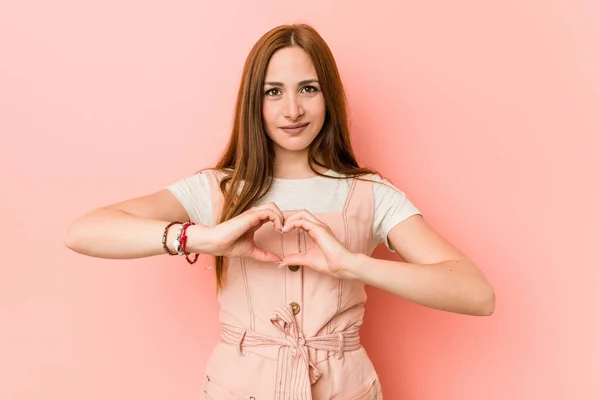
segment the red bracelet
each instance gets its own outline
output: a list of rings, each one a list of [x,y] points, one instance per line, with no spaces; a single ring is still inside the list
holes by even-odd
[[[189,264],[194,264],[198,259],[199,255],[197,252],[192,259],[189,258],[189,254],[186,250],[187,236],[186,232],[188,227],[196,224],[193,222],[189,222],[185,224],[184,223],[181,234],[181,245],[182,253],[185,254],[186,259]]]

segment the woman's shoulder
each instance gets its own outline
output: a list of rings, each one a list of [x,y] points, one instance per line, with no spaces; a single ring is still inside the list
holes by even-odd
[[[371,171],[358,174],[353,174],[340,172],[332,170],[328,170],[325,174],[332,177],[346,179],[350,181],[358,181],[370,183],[382,183],[386,181],[381,174],[375,171]]]
[[[376,199],[382,198],[388,196],[392,193],[396,196],[404,196],[405,194],[398,186],[393,183],[393,181],[376,171],[371,171],[360,175],[349,177],[349,180],[353,180],[363,185],[367,185],[371,186],[373,194]]]
[[[232,175],[233,171],[232,169],[224,168],[208,167],[197,171],[194,175],[201,178],[208,183],[209,182],[215,182],[220,183],[224,177]]]
[[[211,174],[221,176],[231,175],[234,171],[233,169],[227,168],[206,167],[197,171],[196,174]]]
[[[209,192],[220,185],[220,183],[224,176],[231,174],[232,171],[210,167],[201,169],[189,174],[175,182],[171,183],[167,188],[175,193],[187,192],[191,194],[194,194],[199,197]]]

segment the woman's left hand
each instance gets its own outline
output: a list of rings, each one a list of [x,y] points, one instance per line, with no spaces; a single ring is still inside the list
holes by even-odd
[[[350,261],[354,254],[347,249],[342,245],[328,226],[306,210],[302,210],[295,213],[285,219],[283,233],[288,232],[295,228],[301,229],[308,233],[314,244],[305,251],[300,253],[284,256],[280,266],[299,265],[307,266],[317,271],[329,274],[343,279],[346,267]]]

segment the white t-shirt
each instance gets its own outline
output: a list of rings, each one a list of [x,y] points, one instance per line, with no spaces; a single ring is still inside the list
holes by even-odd
[[[273,202],[283,211],[305,209],[312,213],[342,212],[352,183],[352,179],[332,179],[319,176],[310,178],[300,179],[288,179],[274,178],[270,190],[254,205],[260,205]],[[416,214],[422,214],[410,201],[405,194],[387,180],[375,175],[371,179],[385,184],[372,184],[374,199],[373,234],[374,246],[384,242],[390,251],[394,251],[387,239],[390,230],[405,219]],[[198,173],[178,181],[167,187],[181,203],[186,210],[191,221],[208,226],[212,225],[212,206],[210,196],[210,188],[206,177],[203,173]],[[327,171],[326,175],[342,177],[342,175],[333,171]]]

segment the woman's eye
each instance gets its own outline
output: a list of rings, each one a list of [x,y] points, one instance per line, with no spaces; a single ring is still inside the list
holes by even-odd
[[[278,94],[279,89],[273,88],[268,90],[265,93],[265,95],[270,96],[274,96]]]
[[[301,90],[309,93],[314,93],[318,92],[319,89],[314,86],[312,86],[308,85],[310,86],[304,86]]]

